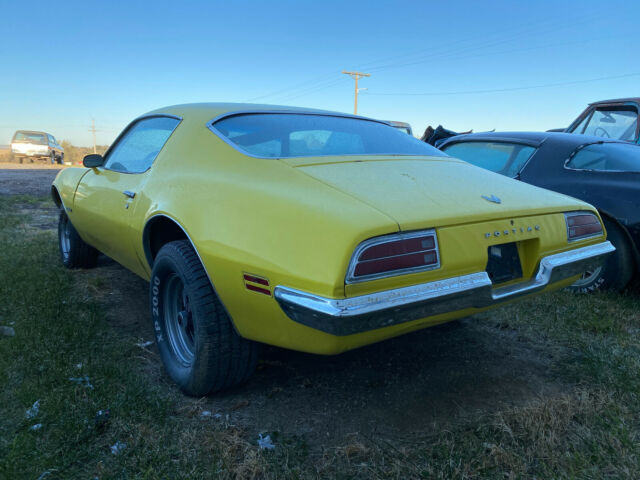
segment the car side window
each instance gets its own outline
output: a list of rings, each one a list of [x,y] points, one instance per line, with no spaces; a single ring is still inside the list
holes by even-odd
[[[125,173],[142,173],[149,169],[162,148],[180,121],[174,118],[160,116],[142,119],[131,126],[109,152],[105,160],[104,168]]]
[[[53,146],[55,145],[55,139],[50,135],[48,135],[48,140],[50,145]]]
[[[576,150],[566,163],[565,168],[577,170],[582,170],[608,172],[640,172],[640,147],[634,144],[616,143],[598,143],[583,146]]]

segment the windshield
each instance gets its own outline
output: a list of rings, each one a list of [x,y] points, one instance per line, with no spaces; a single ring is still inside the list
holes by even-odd
[[[446,156],[442,152],[402,131],[385,124],[365,119],[318,114],[272,113],[253,113],[236,115],[222,119],[212,124],[212,129],[221,135],[236,147],[254,156],[270,158],[277,158],[340,155],[413,155]]]
[[[590,118],[586,117],[577,127],[572,130],[572,133],[579,133],[613,139],[628,141],[634,141],[636,136],[637,120],[638,115],[635,107],[609,107],[599,108],[594,111]]]
[[[589,144],[579,148],[573,155],[567,163],[566,167],[572,169],[617,172],[640,172],[640,146],[634,144],[616,143],[608,143],[603,143]]]
[[[35,144],[46,145],[47,144],[47,140],[45,135],[41,133],[26,132],[22,132],[18,131],[14,136],[12,143],[30,143]]]
[[[443,147],[447,154],[453,157],[458,158],[472,164],[510,177],[515,177],[536,149],[533,147],[514,143],[500,142],[476,141],[471,142],[459,142]]]

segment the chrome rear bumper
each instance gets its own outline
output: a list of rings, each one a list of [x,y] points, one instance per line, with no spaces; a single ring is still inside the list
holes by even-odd
[[[609,241],[541,258],[537,274],[529,281],[502,287],[494,288],[487,272],[482,272],[344,299],[331,299],[281,286],[275,287],[274,296],[287,316],[297,322],[333,335],[343,336],[389,326],[435,315],[472,308],[482,308],[542,290],[548,285],[580,274],[601,264],[615,249]]]

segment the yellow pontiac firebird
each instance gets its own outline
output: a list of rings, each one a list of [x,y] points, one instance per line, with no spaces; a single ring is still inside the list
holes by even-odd
[[[60,208],[59,241],[62,262],[67,268],[95,266],[100,251],[150,282],[150,313],[159,351],[168,374],[187,394],[198,395],[230,387],[248,379],[255,367],[260,342],[316,354],[334,354],[485,310],[526,295],[571,284],[584,271],[598,265],[612,251],[597,211],[587,203],[494,174],[453,158],[383,122],[345,114],[299,108],[236,104],[197,104],[166,107],[138,117],[122,132],[104,156],[87,155],[83,168],[62,169],[52,185],[52,197]]]

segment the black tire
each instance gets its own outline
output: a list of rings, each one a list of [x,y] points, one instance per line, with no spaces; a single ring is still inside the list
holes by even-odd
[[[158,347],[166,372],[184,393],[193,396],[202,396],[208,393],[230,388],[245,382],[254,373],[258,356],[258,344],[240,337],[234,329],[232,322],[217,296],[197,255],[187,240],[169,242],[161,248],[154,262],[150,285],[150,309]]]
[[[19,163],[22,164],[23,164],[24,160],[24,157],[19,157]]]
[[[61,165],[64,163],[64,153],[60,153],[62,154],[58,157],[57,163]]]
[[[603,266],[597,271],[591,272],[569,287],[570,290],[581,293],[588,293],[603,290],[609,290],[620,291],[626,287],[633,276],[635,267],[635,263],[628,239],[624,231],[618,226],[607,218],[603,217],[603,221],[607,232],[607,238],[617,250],[608,257]]]
[[[62,210],[59,217],[58,230],[60,257],[63,264],[66,268],[92,268],[96,266],[99,253],[95,248],[87,244],[79,235],[71,223],[64,210]]]
[[[50,162],[51,164],[55,164],[56,162],[55,152],[52,151],[50,155]]]

